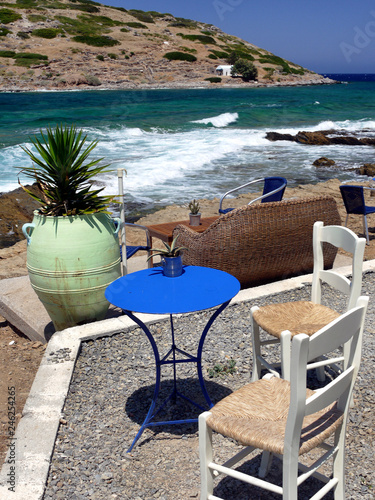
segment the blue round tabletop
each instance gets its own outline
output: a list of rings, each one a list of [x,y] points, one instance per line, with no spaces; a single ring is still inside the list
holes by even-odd
[[[161,266],[132,273],[117,279],[106,288],[105,295],[106,299],[114,305],[124,310],[142,313],[159,314],[171,314],[192,312],[206,309],[220,305],[234,297],[240,291],[240,283],[235,277],[223,271],[205,267],[195,266],[184,266],[182,276],[170,278],[163,275]]]

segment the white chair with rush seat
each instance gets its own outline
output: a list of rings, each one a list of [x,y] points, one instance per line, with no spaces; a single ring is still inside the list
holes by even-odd
[[[284,500],[297,500],[299,486],[312,475],[322,482],[321,488],[309,498],[316,500],[323,498],[328,491],[334,490],[334,500],[345,500],[344,461],[344,448],[347,419],[353,387],[360,364],[363,329],[368,297],[359,297],[356,306],[311,336],[300,333],[292,338],[292,362],[294,369],[289,381],[270,374],[235,391],[199,417],[199,438],[201,473],[201,500],[212,500],[221,498],[214,494],[214,479],[222,473],[247,483],[281,495]],[[316,391],[309,390],[306,385],[308,362],[336,349],[344,343],[344,368],[338,376]],[[282,485],[233,469],[234,465],[257,449],[282,458]],[[240,443],[244,448],[222,465],[216,463],[213,456],[212,435],[213,430]],[[321,447],[322,452],[318,458],[313,457],[313,463],[300,463],[304,454]],[[330,459],[333,460],[332,475],[324,475],[317,470]],[[247,467],[243,463],[242,470]]]
[[[290,342],[292,337],[299,333],[311,335],[339,316],[339,312],[321,303],[322,297],[322,283],[326,283],[347,296],[347,310],[353,308],[361,292],[363,256],[365,248],[366,240],[357,236],[350,229],[340,226],[326,226],[319,221],[314,224],[313,235],[314,268],[310,301],[300,301],[270,304],[262,307],[254,306],[251,310],[251,318],[253,357],[252,381],[258,380],[261,375],[262,366],[271,372],[276,370],[279,364],[269,364],[262,355],[261,348],[266,345],[280,343],[281,347],[281,368],[282,378],[289,380],[290,368]],[[352,280],[332,269],[325,271],[323,258],[324,252],[324,246],[329,243],[352,254]],[[319,368],[318,374],[319,380],[324,380],[324,372],[322,366],[329,363],[321,361],[321,367],[316,363],[310,367]],[[266,339],[260,337],[260,328],[269,335]]]

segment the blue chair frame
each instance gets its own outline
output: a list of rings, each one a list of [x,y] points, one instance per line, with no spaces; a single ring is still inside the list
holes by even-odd
[[[151,253],[151,239],[148,227],[133,223],[125,223],[125,227],[137,228],[145,231],[146,245],[138,245],[136,246],[126,245],[126,258],[129,259],[139,251],[147,251],[148,257],[150,257]],[[148,268],[152,267],[152,263],[151,260],[148,260]],[[122,247],[120,244],[120,255],[122,261]],[[117,221],[113,221],[116,223],[117,225]]]
[[[254,180],[233,189],[227,192],[221,197],[220,202],[219,209],[219,213],[224,214],[230,212],[233,208],[222,209],[222,203],[226,196],[232,193],[248,186],[255,183],[264,182],[264,186],[262,195],[253,200],[252,200],[247,204],[250,205],[261,199],[261,203],[268,202],[281,201],[283,197],[287,184],[287,180],[283,177],[274,176],[270,177],[267,177]]]
[[[366,238],[367,245],[369,245],[369,237],[368,228],[367,215],[375,213],[375,206],[366,206],[365,202],[364,193],[364,189],[372,189],[363,186],[349,185],[341,185],[340,190],[347,214],[345,222],[345,226],[347,226],[348,218],[350,214],[361,215],[363,216],[363,227]]]

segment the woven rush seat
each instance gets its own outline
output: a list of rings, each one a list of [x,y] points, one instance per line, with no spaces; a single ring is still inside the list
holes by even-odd
[[[274,377],[269,380],[264,379],[248,384],[226,397],[210,409],[211,414],[207,420],[207,425],[213,430],[238,441],[245,446],[253,446],[274,453],[283,454],[284,448],[286,423],[289,411],[290,395],[290,383],[283,379]],[[343,412],[337,409],[336,403],[304,418],[301,433],[299,455],[305,454],[323,442],[341,425],[343,418]],[[307,388],[306,399],[316,392]]]
[[[326,196],[314,197],[257,204],[238,208],[220,217],[201,233],[196,233],[187,226],[179,225],[174,229],[173,236],[179,235],[179,245],[187,248],[183,253],[183,264],[193,265],[216,268],[233,275],[240,281],[242,288],[312,272],[314,259],[312,242],[313,226],[316,221],[323,221],[325,225],[341,225],[341,220],[334,197]],[[338,249],[326,243],[324,247],[324,266],[327,270],[332,267]]]
[[[264,330],[275,337],[280,338],[283,331],[289,330],[292,337],[299,333],[304,333],[308,335],[312,335],[339,316],[338,312],[333,310],[326,306],[308,301],[295,301],[297,302],[270,304],[262,307],[254,311],[253,316],[258,325]]]

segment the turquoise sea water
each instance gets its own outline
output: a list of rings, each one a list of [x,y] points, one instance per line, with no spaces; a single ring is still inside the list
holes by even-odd
[[[0,93],[0,193],[17,187],[17,178],[23,165],[30,165],[30,160],[20,147],[31,144],[29,138],[48,125],[53,126],[57,123],[74,124],[85,131],[91,140],[100,139],[94,154],[112,164],[114,172],[98,179],[110,194],[117,193],[116,169],[120,167],[127,169],[125,184],[127,200],[158,206],[173,203],[185,203],[194,198],[212,198],[251,179],[271,175],[283,175],[291,186],[303,183],[313,183],[335,177],[345,180],[357,177],[353,169],[365,163],[375,163],[373,146],[305,146],[289,142],[270,142],[264,138],[268,130],[295,134],[300,130],[317,130],[340,129],[368,136],[375,136],[375,80],[333,85],[244,89],[147,90],[121,91],[84,91],[17,93]],[[311,164],[322,155],[334,159],[339,167],[330,170],[318,169]],[[21,182],[28,182],[21,173]]]

